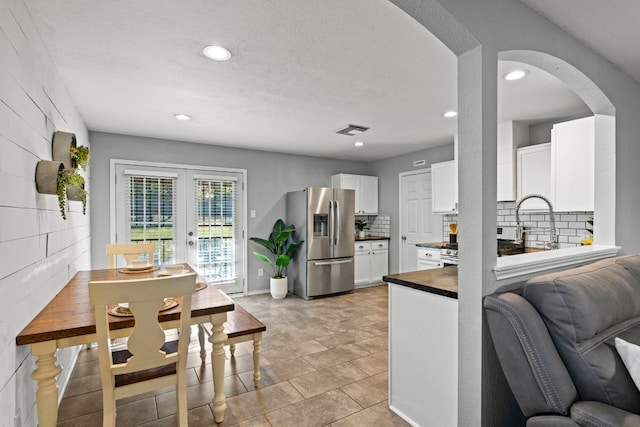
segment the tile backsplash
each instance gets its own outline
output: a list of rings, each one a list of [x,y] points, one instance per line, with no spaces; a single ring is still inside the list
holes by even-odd
[[[366,231],[366,235],[386,237],[390,237],[390,215],[376,215],[372,216],[360,215],[356,215],[356,219],[365,219],[369,225],[370,229]]]
[[[566,248],[580,246],[580,242],[592,235],[586,230],[592,228],[587,221],[593,218],[593,212],[554,212],[556,227],[559,238],[559,248]],[[550,222],[551,218],[549,212],[529,212],[520,210],[520,219],[526,230],[526,247],[539,247],[550,239]],[[497,202],[497,227],[513,227],[517,226],[515,211],[516,202]],[[443,240],[449,241],[449,223],[457,223],[457,215],[444,214],[443,219]],[[457,232],[462,233],[463,229]]]

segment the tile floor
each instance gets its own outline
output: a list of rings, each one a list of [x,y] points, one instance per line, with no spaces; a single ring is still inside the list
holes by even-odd
[[[406,422],[388,410],[388,360],[387,285],[358,289],[354,293],[306,301],[291,295],[282,300],[274,300],[267,294],[238,298],[234,300],[268,326],[263,338],[260,386],[256,389],[253,383],[252,343],[237,344],[235,357],[231,359],[227,349],[225,388],[228,404],[224,422],[219,426],[333,426],[409,426]],[[100,426],[102,414],[101,391],[96,348],[81,352],[60,406],[58,426]],[[138,426],[154,427],[175,426],[175,393],[170,388],[118,401],[117,427]],[[210,408],[213,389],[209,358],[206,366],[200,363],[198,337],[193,330],[188,367],[188,389],[189,427],[216,425]]]

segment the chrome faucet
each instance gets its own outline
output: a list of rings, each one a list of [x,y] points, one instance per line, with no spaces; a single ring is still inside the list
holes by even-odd
[[[525,201],[532,198],[538,198],[546,202],[548,206],[550,214],[550,241],[545,244],[549,249],[558,249],[558,237],[556,229],[555,220],[552,203],[546,197],[539,194],[531,194],[523,197],[517,202],[516,207],[516,241],[522,241],[522,232],[524,227],[521,224],[519,212],[521,204]]]

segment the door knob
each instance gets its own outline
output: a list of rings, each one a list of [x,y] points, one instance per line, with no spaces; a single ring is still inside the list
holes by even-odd
[[[188,231],[188,236],[193,236],[194,234],[191,230],[189,233]]]
[[[191,246],[195,245],[194,244],[194,242],[190,240],[189,242],[188,240],[188,244]]]
[[[403,237],[400,239],[405,240],[407,239],[406,236],[401,236]]]

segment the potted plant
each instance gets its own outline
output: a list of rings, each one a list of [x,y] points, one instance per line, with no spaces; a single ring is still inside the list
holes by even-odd
[[[270,289],[272,297],[276,299],[286,298],[288,288],[287,279],[285,274],[287,265],[288,267],[294,254],[298,248],[304,241],[293,242],[291,237],[296,228],[292,225],[286,225],[282,219],[278,219],[274,224],[272,231],[267,239],[256,237],[251,237],[250,240],[264,247],[270,252],[270,256],[255,252],[252,253],[259,259],[270,265],[273,271],[270,281]]]
[[[86,170],[89,163],[89,148],[84,146],[77,146],[76,136],[72,133],[60,131],[56,131],[53,136],[52,151],[53,161],[42,160],[38,162],[36,169],[36,188],[39,193],[48,194],[58,194],[58,203],[62,217],[66,220],[66,200],[83,201],[83,214],[86,214],[87,194],[84,177],[78,173],[78,168]]]
[[[78,173],[76,169],[61,169],[58,174],[57,181],[57,189],[58,203],[62,217],[66,220],[66,211],[65,209],[67,196],[71,200],[80,200],[83,204],[83,214],[86,214],[86,209],[87,193],[84,188],[85,182],[84,178]]]
[[[69,156],[84,172],[89,162],[89,148],[84,146],[74,147],[76,146],[71,146]]]
[[[81,201],[83,209],[83,215],[86,215],[87,194],[87,190],[85,188],[85,178],[76,171],[78,170],[74,170],[67,174],[66,181],[67,181],[66,190],[67,199],[73,201]]]
[[[358,231],[358,237],[361,238],[365,238],[365,230],[369,230],[369,226],[367,220],[363,219],[356,219],[355,222],[355,227]]]

